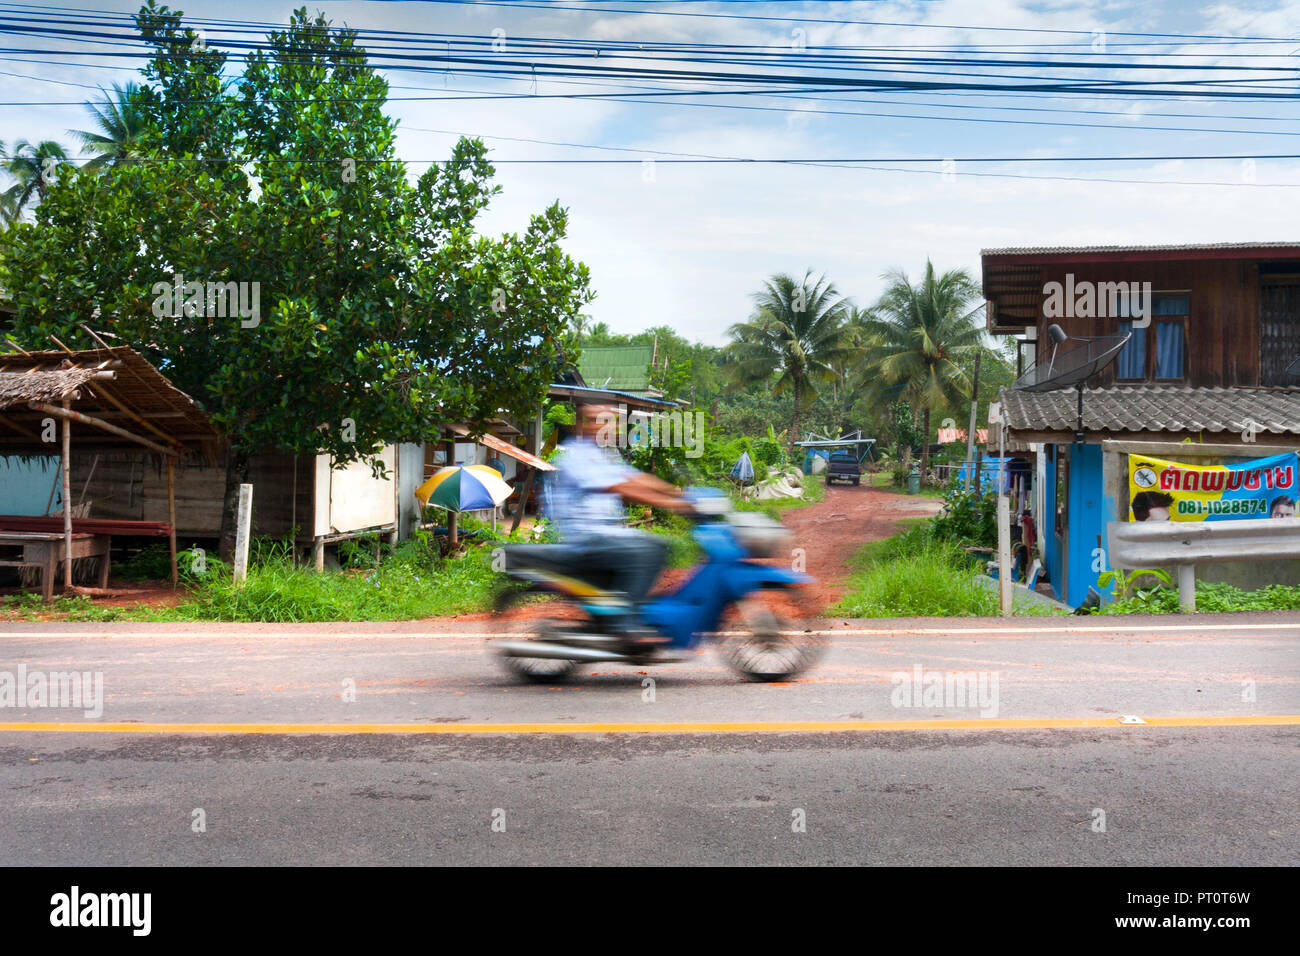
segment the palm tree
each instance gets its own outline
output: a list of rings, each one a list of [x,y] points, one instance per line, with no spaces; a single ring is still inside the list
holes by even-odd
[[[70,134],[79,138],[86,148],[98,153],[86,166],[92,168],[115,165],[140,155],[139,143],[146,126],[144,114],[137,105],[140,86],[132,81],[122,86],[113,83],[113,95],[101,90],[104,98],[100,104],[88,103],[87,107],[93,115],[97,131],[69,130]]]
[[[0,226],[6,226],[15,218],[16,212],[8,189],[0,193]],[[8,157],[8,152],[4,141],[0,140],[0,169],[6,168]]]
[[[806,403],[816,398],[819,386],[835,381],[838,366],[858,354],[846,325],[852,305],[823,276],[812,283],[810,269],[800,282],[785,274],[774,275],[754,297],[757,309],[749,321],[732,325],[727,332],[733,340],[722,350],[731,392],[756,383],[772,383],[772,394],[793,393],[794,407],[790,434],[791,450],[799,437],[800,413]]]
[[[47,162],[67,160],[66,152],[58,142],[46,140],[34,145],[23,139],[16,143],[12,153],[3,158],[3,167],[15,182],[5,191],[2,203],[7,221],[17,220],[33,197],[43,201],[49,188],[46,179]]]
[[[981,296],[979,285],[966,270],[956,269],[937,276],[931,262],[927,260],[924,278],[914,286],[902,270],[891,270],[882,277],[890,284],[862,326],[873,339],[866,376],[883,389],[895,389],[923,414],[922,472],[928,470],[931,410],[946,404],[958,405],[969,396],[970,380],[965,370],[974,351],[981,347],[982,333],[974,317],[984,305],[970,305]]]

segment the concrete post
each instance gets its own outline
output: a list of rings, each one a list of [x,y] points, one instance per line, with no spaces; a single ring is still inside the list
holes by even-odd
[[[1005,495],[999,493],[997,501],[999,592],[1001,616],[1010,617],[1012,610],[1012,594],[1009,498]]]
[[[1195,566],[1191,564],[1178,565],[1178,581],[1180,612],[1194,612],[1196,608],[1195,579]]]
[[[242,583],[246,577],[249,551],[253,486],[249,484],[241,484],[239,494],[233,574],[234,583]]]

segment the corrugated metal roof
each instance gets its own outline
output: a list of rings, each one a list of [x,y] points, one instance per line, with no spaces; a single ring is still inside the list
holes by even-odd
[[[1064,246],[1010,247],[981,250],[980,256],[1086,254],[1207,251],[1296,248],[1300,247],[1300,241],[1287,242],[1254,242],[1186,244]]]
[[[632,345],[628,346],[603,346],[583,348],[579,360],[579,366],[582,377],[589,387],[618,390],[645,389],[649,386],[648,370],[654,351],[652,345]]]
[[[1300,389],[1221,387],[1151,386],[1123,386],[1087,390],[1084,397],[1084,431],[1093,432],[1250,433],[1300,436]],[[1024,431],[1075,431],[1077,420],[1077,397],[1074,389],[1035,393],[1006,389],[1002,394],[1004,415],[1009,429]]]
[[[548,397],[566,400],[581,399],[593,403],[605,402],[619,404],[626,404],[629,408],[652,409],[665,409],[676,408],[684,403],[664,399],[649,395],[616,390],[553,384],[548,391]]]

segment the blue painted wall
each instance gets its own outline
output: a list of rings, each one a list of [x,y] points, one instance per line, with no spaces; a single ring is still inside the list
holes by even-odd
[[[1044,449],[1048,462],[1045,471],[1044,492],[1044,513],[1040,517],[1040,525],[1038,529],[1045,568],[1051,583],[1052,590],[1058,600],[1062,600],[1062,577],[1060,571],[1062,564],[1062,551],[1061,540],[1055,532],[1057,446],[1048,444]]]
[[[59,470],[59,460],[53,457],[24,461],[16,457],[0,456],[0,514],[35,516],[45,515],[50,498],[50,488],[56,483]],[[56,489],[53,501],[49,506],[51,511],[61,509],[61,489]]]
[[[1070,445],[1070,471],[1066,519],[1069,552],[1065,602],[1075,608],[1086,599],[1089,587],[1094,585],[1099,572],[1094,570],[1094,549],[1105,546],[1105,530],[1104,489],[1101,448],[1099,444]]]

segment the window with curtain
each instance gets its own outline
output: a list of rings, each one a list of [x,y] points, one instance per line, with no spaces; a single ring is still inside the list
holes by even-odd
[[[1156,295],[1153,310],[1153,321],[1156,339],[1154,378],[1158,380],[1182,380],[1185,374],[1186,330],[1185,320],[1189,313],[1190,298],[1187,294]]]
[[[1121,351],[1116,362],[1116,381],[1184,380],[1186,371],[1186,321],[1190,311],[1190,296],[1186,294],[1153,294],[1151,313],[1151,324],[1145,328],[1134,328],[1131,318],[1122,318],[1119,324],[1120,332],[1133,332],[1132,337]],[[1127,300],[1121,303],[1121,314],[1126,317],[1132,315]],[[1147,349],[1149,331],[1154,338],[1154,349]]]
[[[1131,321],[1121,321],[1118,326],[1121,333],[1133,332],[1132,336],[1120,352],[1116,364],[1116,378],[1123,380],[1145,380],[1146,356],[1146,328],[1134,328]]]
[[[1185,327],[1182,321],[1164,321],[1156,324],[1156,360],[1155,379],[1180,380],[1184,378],[1185,332]]]

